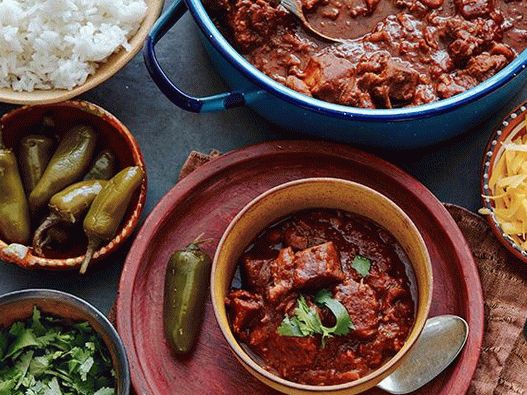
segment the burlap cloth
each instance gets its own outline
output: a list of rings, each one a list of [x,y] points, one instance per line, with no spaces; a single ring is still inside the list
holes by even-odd
[[[508,253],[493,235],[485,220],[479,216],[461,207],[449,204],[444,204],[457,223],[468,242],[478,265],[485,301],[485,335],[479,362],[468,393],[472,395],[497,395],[514,394],[527,395],[527,266]],[[217,156],[219,152],[215,150],[208,154],[192,151],[180,171],[180,180],[202,165]],[[115,312],[112,307],[109,318],[114,322]]]

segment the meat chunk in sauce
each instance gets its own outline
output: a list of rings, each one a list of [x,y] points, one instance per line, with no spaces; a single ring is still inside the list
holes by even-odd
[[[280,250],[278,257],[269,264],[273,280],[273,284],[269,287],[269,299],[273,301],[278,300],[292,290],[320,288],[343,280],[344,276],[342,271],[339,257],[333,243],[329,242],[324,244],[306,249],[295,253],[291,247]]]
[[[205,0],[206,5],[219,27],[250,62],[267,75],[290,88],[307,95],[327,101],[352,106],[370,108],[392,108],[418,105],[450,97],[473,87],[500,71],[527,47],[527,1],[495,0],[302,0],[305,16],[317,30],[331,37],[350,39],[339,44],[320,41],[305,31],[299,22],[283,8],[278,0]],[[375,70],[370,69],[376,63]]]
[[[341,269],[341,265],[338,253],[332,241],[327,243],[306,249],[295,254],[294,262],[293,283],[295,289],[320,289],[341,281],[345,278]]]
[[[232,289],[226,301],[234,334],[262,358],[267,369],[278,372],[282,377],[301,383],[320,385],[337,384],[358,379],[385,363],[403,346],[414,322],[414,305],[405,257],[395,238],[376,224],[362,217],[337,210],[306,210],[278,222],[258,236],[240,260],[243,276],[243,289]],[[295,316],[301,294],[307,306],[318,315],[322,324],[328,327],[335,325],[335,318],[328,308],[317,304],[315,296],[323,288],[347,310],[355,328],[345,335],[328,338],[322,348],[320,334],[304,336],[282,336],[277,332],[284,319]],[[352,267],[352,261],[358,254],[372,261],[368,276],[363,277]]]
[[[336,287],[335,299],[339,300],[346,308],[355,326],[354,335],[360,338],[369,338],[376,334],[378,328],[380,316],[379,311],[381,307],[372,288],[367,284],[363,283],[359,283],[352,279],[350,279]]]
[[[263,307],[262,300],[260,296],[244,290],[238,290],[231,292],[227,301],[232,313],[232,323],[235,333],[239,335],[244,335],[245,330],[256,317]]]

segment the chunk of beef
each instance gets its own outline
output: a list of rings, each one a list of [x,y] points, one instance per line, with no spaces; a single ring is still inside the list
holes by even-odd
[[[237,45],[243,52],[247,52],[256,47],[268,41],[271,36],[279,25],[286,25],[291,22],[290,16],[287,11],[278,5],[265,0],[237,0],[229,10],[227,17],[227,22],[232,31],[232,36]]]
[[[290,291],[293,286],[292,276],[294,265],[294,251],[289,247],[280,250],[278,257],[270,264],[271,273],[273,281],[273,285],[269,288],[269,292],[268,296],[271,301],[276,301]]]
[[[258,317],[259,313],[263,307],[263,302],[261,296],[244,290],[238,289],[230,292],[225,302],[230,309],[231,314],[232,326],[236,334],[245,339],[246,332],[252,321]]]
[[[294,371],[304,369],[311,368],[315,360],[319,346],[320,340],[313,336],[304,337],[273,336],[269,338],[268,347],[269,352],[265,353],[272,366],[278,369],[280,374],[284,377],[289,377]]]
[[[479,17],[485,17],[494,11],[494,0],[454,0],[454,2],[458,11],[464,18],[469,19],[473,19]]]
[[[419,82],[419,74],[407,64],[393,59],[380,62],[384,66],[379,74],[374,71],[364,73],[359,80],[359,85],[370,92],[371,95],[379,105],[385,108],[392,108],[406,102],[410,102],[415,95],[417,86]]]
[[[352,62],[347,59],[341,57],[337,57],[333,54],[326,54],[324,53],[311,58],[305,70],[304,81],[314,96],[330,102],[338,102],[344,88],[349,82],[349,77],[353,75],[354,66]]]
[[[301,289],[305,288],[314,289],[328,286],[344,279],[344,273],[342,272],[340,260],[338,252],[332,242],[328,242],[321,245],[306,249],[295,254],[294,263],[295,268],[293,278],[293,284],[296,289]]]
[[[477,85],[478,81],[474,78],[465,72],[459,72],[461,73],[443,74],[440,76],[437,84],[436,89],[440,98],[448,98],[463,92],[468,89],[476,85]]]
[[[444,1],[445,0],[421,0],[422,3],[429,8],[434,9],[440,8],[443,5]]]
[[[475,78],[480,81],[486,80],[507,65],[508,61],[506,57],[502,55],[491,55],[488,53],[483,53],[470,59],[467,65],[467,69],[466,70],[469,75]]]
[[[244,280],[250,290],[259,291],[266,287],[269,283],[271,279],[271,274],[270,265],[272,260],[260,259],[253,259],[249,257],[244,257],[242,264],[242,272]]]
[[[342,303],[346,308],[355,326],[355,330],[353,332],[354,336],[361,338],[368,338],[376,334],[379,323],[379,315],[380,307],[373,290],[370,286],[364,283],[359,283],[351,279],[349,279],[336,287],[334,297]]]

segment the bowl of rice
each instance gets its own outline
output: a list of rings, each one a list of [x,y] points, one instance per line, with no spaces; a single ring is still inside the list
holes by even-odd
[[[1,0],[0,5],[0,102],[19,104],[39,104],[59,102],[79,95],[97,86],[112,76],[129,62],[140,50],[148,32],[161,12],[164,0]]]

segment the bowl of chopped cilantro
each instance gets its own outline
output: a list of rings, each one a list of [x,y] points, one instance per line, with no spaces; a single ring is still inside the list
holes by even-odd
[[[0,395],[124,395],[130,392],[130,376],[125,349],[116,331],[103,314],[90,304],[72,295],[58,291],[41,289],[31,289],[10,293],[0,296]]]

